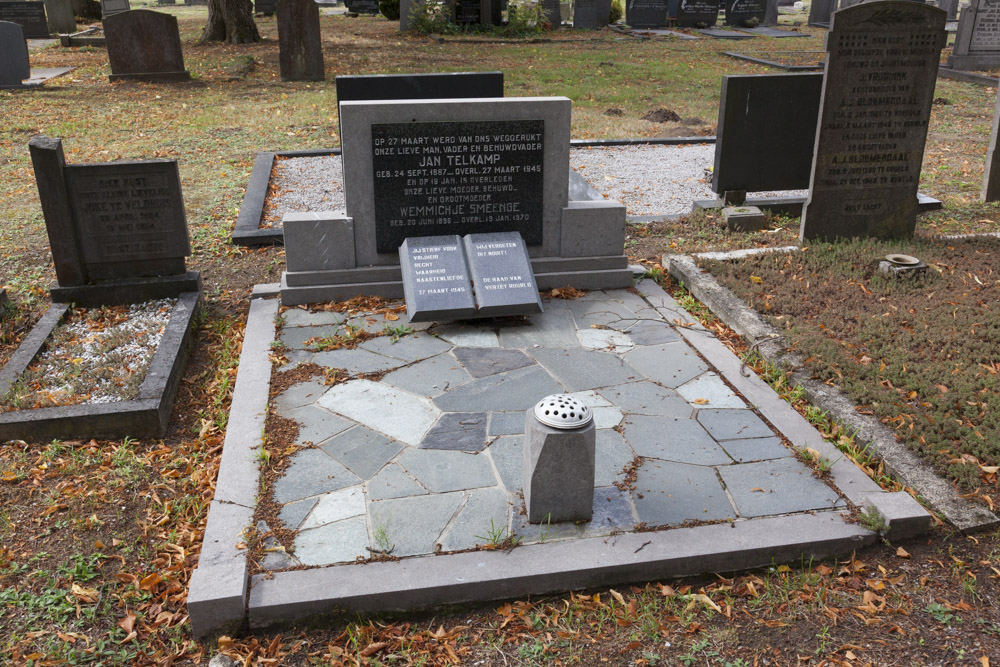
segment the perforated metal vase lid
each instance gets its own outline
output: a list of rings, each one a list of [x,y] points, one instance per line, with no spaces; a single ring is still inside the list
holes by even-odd
[[[544,425],[559,429],[572,429],[584,426],[591,422],[593,418],[593,412],[588,407],[572,396],[564,394],[555,394],[546,397],[537,403],[533,410],[537,420]]]

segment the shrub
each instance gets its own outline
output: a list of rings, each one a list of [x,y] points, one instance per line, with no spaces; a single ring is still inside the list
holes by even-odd
[[[433,0],[426,0],[422,2],[418,1],[413,3],[410,10],[410,28],[423,34],[442,33],[453,33],[459,30],[450,20],[449,9],[444,3]]]
[[[612,0],[609,18],[609,23],[613,24],[619,22],[624,17],[624,9],[622,0]]]
[[[507,24],[498,31],[505,36],[526,36],[542,32],[547,24],[548,18],[543,5],[540,1],[532,6],[523,2],[509,2],[507,10]]]
[[[379,9],[382,15],[389,20],[395,21],[400,19],[400,5],[399,0],[379,0]]]

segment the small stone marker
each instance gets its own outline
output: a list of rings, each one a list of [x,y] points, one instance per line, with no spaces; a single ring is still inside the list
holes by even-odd
[[[667,0],[626,0],[625,11],[625,20],[628,25],[634,28],[659,28],[666,26],[667,10]]]
[[[725,15],[724,24],[729,26],[740,27],[748,26],[753,27],[764,24],[764,20],[767,13],[768,0],[725,0]]]
[[[413,322],[462,319],[476,314],[476,306],[463,244],[458,235],[419,237],[406,239],[399,249],[408,318]]]
[[[281,0],[277,6],[277,22],[279,37],[279,61],[281,77],[283,81],[322,81],[325,77],[319,19],[319,7],[313,0]]]
[[[594,30],[606,27],[609,23],[611,2],[610,0],[575,0],[573,12],[573,27],[577,29],[589,29]]]
[[[997,143],[1000,132],[1000,95],[996,105],[986,160],[980,200],[984,202],[1000,201],[1000,155],[997,151]]]
[[[49,30],[54,33],[68,34],[76,32],[76,25],[71,0],[44,0]]]
[[[542,306],[525,243],[518,232],[471,234],[463,238],[478,308],[477,316],[501,316],[542,312]]]
[[[129,0],[101,0],[102,20],[110,16],[116,15],[131,10]]]
[[[740,206],[736,207],[727,207],[722,210],[724,220],[729,231],[738,231],[743,232],[763,230],[767,228],[767,223],[765,214],[757,206]]]
[[[835,13],[827,39],[828,53],[809,198],[802,212],[800,234],[802,240],[862,237],[901,238],[913,235],[917,210],[917,190],[940,54],[946,40],[945,11],[909,0],[887,0],[859,4]]]
[[[43,39],[51,37],[47,21],[45,5],[42,1],[6,1],[0,1],[0,21],[16,23],[22,26],[25,39]]]
[[[103,23],[111,69],[110,82],[129,79],[151,82],[178,82],[190,80],[190,74],[185,70],[177,20],[173,15],[148,10],[130,10],[106,17]]]
[[[948,66],[958,70],[988,70],[1000,67],[1000,4],[993,0],[972,0],[971,5],[965,6],[960,16],[952,54],[948,57]]]
[[[22,81],[30,77],[30,69],[28,49],[24,36],[22,26],[16,23],[5,21],[0,21],[0,89],[9,88],[24,88]]]
[[[679,0],[676,19],[678,27],[713,27],[717,22],[720,5],[720,0]]]

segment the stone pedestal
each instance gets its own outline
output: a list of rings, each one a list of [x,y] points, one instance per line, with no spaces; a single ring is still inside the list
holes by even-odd
[[[549,523],[591,520],[593,512],[593,498],[595,483],[595,458],[596,428],[593,420],[584,426],[576,429],[557,429],[539,423],[532,410],[526,413],[523,449],[523,490],[529,523]]]

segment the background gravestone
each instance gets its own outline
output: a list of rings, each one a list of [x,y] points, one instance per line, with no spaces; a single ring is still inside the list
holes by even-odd
[[[112,73],[108,78],[112,81],[130,79],[154,82],[189,81],[191,75],[185,70],[177,20],[173,15],[146,10],[130,10],[106,17],[103,22],[108,54]]]
[[[819,27],[828,27],[831,20],[831,16],[837,5],[837,0],[812,0],[809,13],[808,22],[808,26]]]
[[[946,40],[945,11],[907,0],[887,0],[860,4],[834,13],[827,41],[828,51],[809,198],[802,212],[800,235],[801,239],[866,237],[885,238],[910,237],[914,231],[917,209],[917,191],[940,54]]]
[[[254,12],[262,14],[266,16],[271,16],[275,13],[276,9],[277,0],[254,0]]]
[[[767,10],[767,6],[768,0],[725,0],[725,15],[724,24],[737,27],[762,25],[764,21]]]
[[[129,0],[101,0],[101,6],[102,20],[110,16],[116,15],[131,10]]]
[[[948,66],[958,70],[987,70],[1000,67],[1000,4],[992,0],[972,0],[972,4],[964,8],[961,13],[952,54],[948,59]]]
[[[49,32],[67,34],[76,32],[76,25],[71,0],[44,0],[44,4],[47,16]]]
[[[25,39],[43,39],[51,36],[47,21],[44,2],[38,1],[27,1],[23,2],[17,1],[0,1],[0,21],[16,23],[22,26]]]
[[[279,36],[279,61],[281,77],[283,81],[321,81],[325,78],[318,5],[312,0],[277,0],[277,24]]]
[[[0,20],[0,88],[22,88],[22,80],[30,78],[30,68],[28,50],[21,25],[14,23]]]
[[[560,0],[542,0],[543,10],[552,29],[558,29],[561,25],[561,15]]]
[[[680,0],[677,10],[676,18],[678,27],[710,27],[716,25],[720,6],[720,0]]]
[[[996,105],[987,155],[980,200],[984,202],[1000,201],[1000,153],[996,151],[998,138],[1000,134],[1000,95]]]
[[[378,15],[380,12],[378,5],[378,0],[351,0],[347,6],[350,12],[361,14]]]
[[[578,0],[574,3],[573,18],[573,27],[580,29],[600,29],[605,27],[609,24],[611,0]]]
[[[625,23],[634,28],[660,28],[666,26],[667,10],[667,0],[626,0],[625,9]]]

